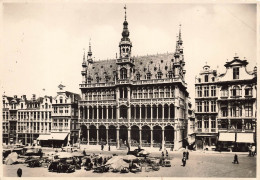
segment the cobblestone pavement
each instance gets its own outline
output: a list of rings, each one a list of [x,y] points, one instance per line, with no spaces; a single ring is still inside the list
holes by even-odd
[[[23,177],[136,177],[140,176],[145,177],[242,177],[246,177],[251,178],[256,177],[256,157],[249,157],[243,153],[238,155],[239,164],[232,164],[234,153],[206,153],[190,152],[190,157],[185,167],[182,166],[181,160],[182,156],[182,152],[170,152],[169,154],[172,159],[171,161],[172,167],[161,167],[159,171],[145,172],[145,167],[143,167],[143,171],[139,173],[129,173],[125,174],[115,173],[110,172],[101,174],[95,173],[91,171],[86,171],[82,168],[81,170],[76,170],[76,172],[68,174],[64,173],[61,174],[53,172],[48,172],[47,168],[39,167],[41,168],[30,168],[23,164],[11,165],[3,165],[3,172],[4,176],[9,177],[15,177],[17,169],[20,167],[23,169]],[[111,154],[115,153],[120,154],[126,154],[126,151],[115,151],[109,152],[105,151],[101,154]],[[152,152],[150,156],[160,156],[161,152]]]

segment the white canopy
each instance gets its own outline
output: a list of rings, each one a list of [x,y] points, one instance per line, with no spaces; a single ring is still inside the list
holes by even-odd
[[[235,142],[242,143],[254,143],[253,133],[237,133],[237,141]]]
[[[221,133],[220,132],[218,141],[228,141],[235,142],[235,133]]]

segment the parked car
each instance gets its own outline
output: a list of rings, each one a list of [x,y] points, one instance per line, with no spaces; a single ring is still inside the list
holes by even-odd
[[[140,154],[139,153],[145,149],[136,149],[132,151],[128,151],[127,154],[128,155],[133,155],[139,157],[140,157]],[[141,154],[141,156],[142,156],[142,155]]]
[[[171,162],[168,160],[164,160],[163,168],[164,167],[171,167]]]

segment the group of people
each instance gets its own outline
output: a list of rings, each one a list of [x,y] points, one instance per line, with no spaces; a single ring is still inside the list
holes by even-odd
[[[253,156],[254,157],[256,152],[254,151],[256,150],[255,146],[250,145],[248,148],[249,150],[249,156]]]

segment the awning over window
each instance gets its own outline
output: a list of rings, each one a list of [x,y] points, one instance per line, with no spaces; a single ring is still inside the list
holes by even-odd
[[[50,138],[49,136],[49,140],[63,140],[67,137],[68,133],[51,133]]]
[[[221,133],[220,132],[218,141],[228,141],[235,142],[235,133]]]
[[[237,133],[237,141],[235,142],[242,143],[254,143],[254,138],[253,133]]]
[[[40,136],[36,139],[39,140],[48,140],[50,137],[50,135],[38,135]]]

